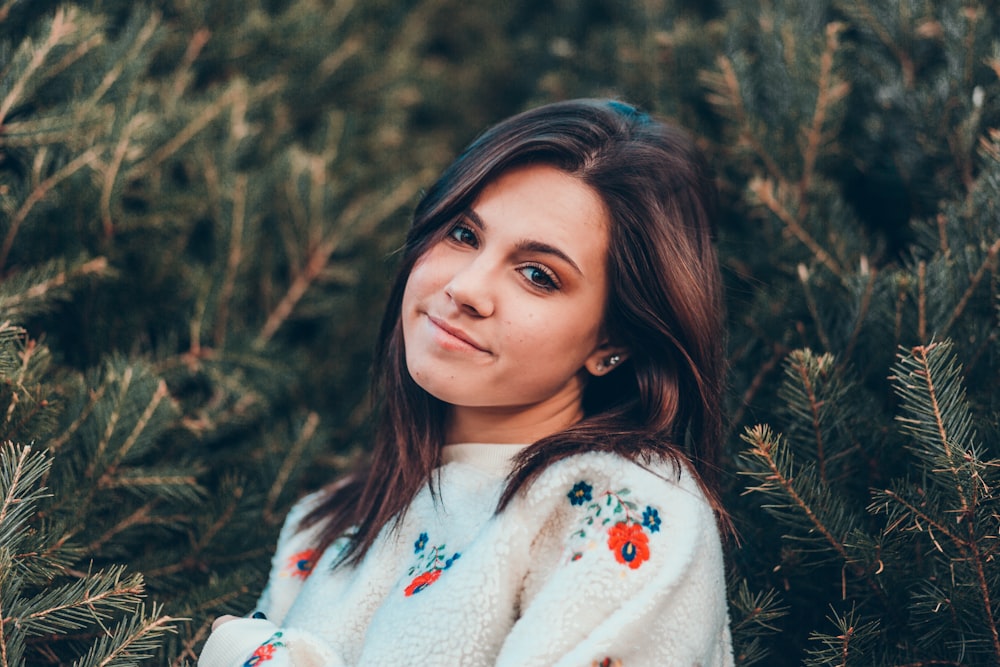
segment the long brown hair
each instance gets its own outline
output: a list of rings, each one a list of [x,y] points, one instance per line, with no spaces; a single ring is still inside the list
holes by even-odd
[[[418,203],[404,248],[401,266],[388,300],[375,351],[375,435],[371,458],[345,482],[334,487],[303,520],[303,526],[323,524],[318,546],[323,550],[350,527],[355,529],[344,560],[359,563],[384,527],[400,520],[413,497],[428,482],[434,491],[433,470],[439,465],[447,406],[420,388],[408,374],[400,320],[403,292],[414,264],[474,202],[484,187],[509,169],[529,163],[550,165],[580,179],[601,196],[609,212],[608,297],[604,322],[609,341],[628,350],[627,360],[612,373],[589,379],[583,394],[584,419],[569,428],[540,440],[520,453],[497,510],[501,510],[552,462],[585,451],[611,451],[642,463],[657,458],[691,462],[711,503],[726,523],[717,492],[717,468],[722,424],[721,397],[724,371],[721,280],[712,239],[716,196],[714,180],[700,152],[683,132],[626,104],[610,100],[576,100],[545,105],[511,117],[483,133],[444,172]]]

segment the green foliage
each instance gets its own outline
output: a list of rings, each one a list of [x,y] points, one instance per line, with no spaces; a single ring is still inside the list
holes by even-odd
[[[531,104],[572,96],[622,95],[688,126],[716,164],[723,195],[718,237],[729,292],[731,390],[724,498],[740,532],[730,551],[733,631],[738,665],[975,665],[1000,663],[997,476],[1000,469],[1000,248],[1000,43],[992,4],[968,0],[692,2],[377,0],[238,0],[169,2],[0,0],[0,442],[0,664],[193,662],[215,615],[247,612],[259,592],[283,513],[305,491],[327,483],[366,446],[370,348],[408,210],[440,169],[484,126]]]

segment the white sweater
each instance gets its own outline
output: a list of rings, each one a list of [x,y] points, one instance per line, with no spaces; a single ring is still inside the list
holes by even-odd
[[[684,468],[679,476],[668,462],[650,470],[608,453],[588,453],[567,458],[550,466],[498,515],[495,511],[516,446],[468,444],[445,447],[437,501],[425,487],[414,499],[398,530],[385,529],[358,567],[331,567],[344,544],[343,538],[318,558],[311,548],[317,528],[297,532],[296,524],[319,497],[314,494],[295,505],[283,528],[267,586],[257,607],[268,619],[238,619],[222,624],[209,638],[199,660],[200,667],[263,665],[390,667],[411,665],[453,667],[605,666],[638,667],[730,667],[733,663],[720,539],[712,511],[690,473]]]

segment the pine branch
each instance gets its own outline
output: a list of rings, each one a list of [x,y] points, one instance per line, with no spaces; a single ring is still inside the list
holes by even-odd
[[[50,176],[36,185],[32,191],[12,217],[9,224],[7,232],[0,247],[0,271],[4,267],[16,237],[21,226],[35,205],[39,203],[57,185],[74,174],[81,169],[94,163],[99,158],[99,150],[95,148],[90,148],[74,158],[57,170]],[[44,149],[39,155],[44,155]]]
[[[895,391],[902,401],[903,414],[897,417],[904,430],[917,438],[909,448],[935,469],[950,473],[951,483],[942,483],[936,476],[931,478],[954,492],[959,505],[957,521],[971,520],[980,492],[971,482],[976,476],[970,474],[978,463],[972,418],[961,382],[961,368],[956,362],[949,343],[933,343],[912,348],[906,353],[900,352],[890,378],[893,382]]]
[[[821,401],[818,397],[816,382],[824,380],[834,369],[834,356],[828,353],[816,356],[808,349],[792,351],[786,362],[786,373],[790,381],[783,383],[780,394],[794,410],[800,406],[804,407],[804,415],[810,424],[816,447],[816,457],[819,470],[820,480],[824,486],[829,484],[824,437],[825,412],[831,400],[836,400],[836,396]]]
[[[877,38],[893,55],[900,66],[905,88],[910,89],[914,88],[916,66],[908,51],[899,45],[890,31],[872,10],[870,0],[853,0],[855,1],[839,3],[841,7],[856,17],[855,24],[873,33]],[[894,7],[890,3],[883,6]],[[904,18],[901,23],[909,23]],[[898,7],[902,12],[902,4]]]
[[[207,128],[227,110],[253,96],[266,96],[275,92],[281,83],[277,81],[269,81],[250,88],[245,82],[237,81],[215,100],[201,108],[195,116],[168,141],[151,154],[130,167],[126,175],[127,180],[139,180],[152,174],[165,162],[175,155],[194,138]]]
[[[109,470],[113,471],[129,456],[140,437],[147,435],[147,428],[163,402],[170,397],[166,384],[161,378],[156,381],[156,388],[149,399],[148,402],[124,441],[118,448],[109,465]],[[131,367],[126,369],[126,373],[131,373]],[[123,392],[127,385],[123,382]],[[108,475],[107,471],[101,480]],[[173,410],[171,405],[168,409]],[[109,425],[114,422],[109,421]]]
[[[775,344],[771,355],[757,370],[753,378],[740,398],[739,405],[729,421],[724,441],[728,441],[734,429],[742,423],[743,417],[748,406],[752,405],[753,399],[764,386],[768,378],[781,361],[787,355],[788,351],[783,345]],[[730,364],[735,363],[730,358]]]
[[[843,357],[848,360],[852,358],[858,340],[871,308],[872,300],[878,272],[869,266],[867,257],[862,256],[860,264],[860,275],[867,278],[860,304],[855,325],[851,333],[844,351]]]
[[[122,612],[131,613],[141,601],[144,591],[142,575],[134,574],[124,578],[126,566],[115,566],[106,571],[93,573],[87,572],[76,581],[61,585],[50,586],[37,596],[17,599],[7,608],[3,624],[10,625],[27,636],[36,636],[48,634],[59,634],[69,630],[79,630],[111,618],[116,613]]]
[[[740,143],[748,145],[756,157],[760,159],[771,179],[780,181],[783,176],[783,171],[756,135],[751,126],[748,113],[743,103],[739,80],[731,59],[721,54],[715,62],[720,72],[701,72],[700,77],[703,84],[713,92],[706,96],[708,101],[722,113],[735,121],[738,128]]]
[[[998,236],[988,250],[982,263],[970,280],[969,284],[952,313],[949,319],[938,334],[942,338],[947,336],[951,328],[964,311],[973,295],[981,283],[987,272],[996,273],[998,257],[1000,253],[1000,236]]]
[[[977,530],[981,512],[991,513],[985,502],[991,499],[992,491],[984,480],[985,463],[980,461],[972,417],[961,381],[961,368],[956,361],[949,342],[914,347],[907,353],[900,353],[891,378],[896,392],[901,397],[903,414],[897,417],[904,430],[916,439],[908,448],[927,464],[930,481],[949,495],[952,506],[945,511],[954,515],[957,531],[945,529],[944,522],[910,505],[904,506],[910,517],[921,518],[946,535],[972,569],[979,595],[985,624],[993,649],[994,658],[1000,663],[1000,633],[997,619],[994,615],[991,587],[986,573],[995,554],[982,551]],[[887,496],[899,502],[898,495],[885,491]],[[940,545],[934,542],[940,552],[945,553]],[[964,530],[965,535],[959,535],[957,530]]]
[[[836,628],[836,634],[829,634],[817,631],[810,633],[809,639],[823,646],[807,649],[808,656],[803,664],[812,667],[829,666],[846,667],[850,664],[855,664],[867,656],[869,649],[878,637],[880,624],[877,620],[862,622],[853,607],[847,614],[842,616],[832,609],[833,615],[827,618]]]
[[[806,300],[807,306],[814,323],[816,334],[825,350],[831,351],[833,348],[820,314],[819,306],[810,286],[810,273],[805,264],[800,263],[797,267],[797,271],[800,283]]]
[[[103,257],[98,257],[75,266],[67,267],[64,260],[54,260],[25,270],[6,278],[0,286],[0,305],[6,317],[21,321],[50,309],[53,301],[67,299],[72,295],[72,289],[86,280],[96,278],[106,278],[114,275],[114,270],[110,268],[107,259]]]
[[[246,219],[248,178],[246,174],[237,174],[232,189],[232,210],[230,226],[230,250],[228,254],[221,288],[219,292],[216,318],[213,339],[214,345],[221,350],[224,345],[229,305],[236,282],[237,273],[244,255],[243,248],[243,238]]]
[[[775,622],[788,614],[788,608],[780,605],[778,594],[773,589],[765,592],[752,593],[746,581],[741,579],[730,598],[730,605],[734,612],[731,629],[734,645],[743,647],[741,653],[735,657],[736,663],[742,667],[748,667],[768,657],[769,653],[761,644],[761,637],[781,631]]]
[[[300,463],[303,453],[317,431],[320,421],[319,415],[315,412],[310,412],[307,417],[296,440],[288,451],[282,456],[282,463],[267,494],[267,498],[263,513],[265,520],[274,521],[279,519],[274,512],[278,498],[285,489],[294,467]]]
[[[750,445],[750,450],[742,455],[746,460],[752,461],[760,467],[759,471],[741,471],[742,474],[750,475],[759,483],[755,486],[748,486],[744,493],[757,492],[773,499],[772,503],[763,506],[772,513],[794,524],[805,523],[806,533],[815,531],[826,545],[839,556],[842,561],[849,565],[858,577],[863,577],[865,573],[861,565],[851,559],[843,543],[820,517],[819,513],[803,496],[801,490],[823,495],[830,503],[822,505],[832,512],[838,504],[825,490],[806,467],[793,471],[790,453],[779,435],[775,435],[766,424],[747,428],[741,438]]]
[[[806,144],[803,153],[803,168],[799,183],[799,198],[802,203],[807,202],[807,196],[820,149],[827,139],[825,128],[830,107],[846,97],[850,90],[850,84],[836,79],[833,74],[834,57],[839,48],[839,35],[846,27],[843,23],[833,22],[826,26],[826,46],[820,57],[820,68],[817,86],[817,95],[811,125],[806,135]],[[804,220],[807,209],[804,204],[800,209],[798,218],[800,222]]]
[[[96,105],[119,79],[130,65],[143,58],[144,54],[151,51],[149,44],[159,27],[160,15],[156,12],[151,12],[149,17],[138,33],[126,52],[117,58],[113,65],[109,68],[102,80],[91,93],[89,98],[84,103],[85,107]]]
[[[23,100],[32,85],[37,86],[42,80],[53,77],[103,41],[102,35],[96,34],[92,35],[82,41],[59,63],[44,70],[43,67],[57,47],[64,45],[79,32],[81,16],[78,9],[70,7],[57,10],[50,21],[48,34],[43,42],[37,46],[26,40],[19,50],[18,54],[8,67],[0,76],[1,85],[8,90],[0,102],[0,127],[14,106]],[[3,81],[24,58],[28,59],[15,74],[18,78],[12,83]]]
[[[48,443],[48,448],[53,454],[60,450],[72,437],[78,433],[82,425],[88,420],[96,406],[100,405],[109,386],[105,383],[101,383],[87,392],[87,401],[73,421],[64,427],[58,437]]]
[[[296,275],[282,299],[269,314],[254,343],[254,349],[262,350],[282,325],[290,317],[296,306],[312,285],[322,274],[332,255],[348,232],[362,234],[368,232],[411,199],[428,177],[425,172],[402,181],[391,192],[377,197],[379,201],[373,202],[377,194],[357,201],[343,213],[341,224],[314,249],[302,271]]]
[[[801,224],[799,218],[791,213],[782,201],[783,195],[783,189],[779,186],[776,191],[775,182],[770,179],[763,179],[758,177],[751,180],[748,186],[750,190],[764,206],[774,214],[797,239],[811,251],[818,261],[824,265],[835,275],[843,281],[845,277],[845,271],[838,263]]]
[[[118,180],[122,165],[128,152],[133,132],[139,129],[148,120],[141,115],[132,117],[126,124],[112,153],[111,162],[98,171],[103,171],[104,177],[100,199],[100,209],[105,238],[110,239],[114,232],[114,226],[111,209],[114,192],[114,187]]]
[[[47,490],[37,484],[51,467],[51,462],[43,452],[33,452],[31,445],[18,445],[8,442],[0,446],[0,544],[6,549],[16,549],[28,522],[35,512],[37,502],[48,495]]]
[[[151,658],[159,647],[165,634],[176,632],[176,622],[185,620],[162,615],[162,607],[153,605],[148,615],[142,605],[133,616],[121,621],[113,630],[106,633],[90,650],[86,655],[73,663],[74,667],[132,667],[140,660]]]

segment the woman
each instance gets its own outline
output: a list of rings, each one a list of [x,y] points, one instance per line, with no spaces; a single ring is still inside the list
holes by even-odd
[[[299,503],[286,520],[266,589],[252,618],[218,618],[198,664],[391,665],[732,665],[719,524],[728,525],[715,488],[723,368],[720,276],[710,234],[716,194],[710,172],[686,135],[617,101],[580,100],[547,105],[512,117],[484,133],[451,165],[418,204],[376,349],[376,433],[373,453],[365,468]]]

